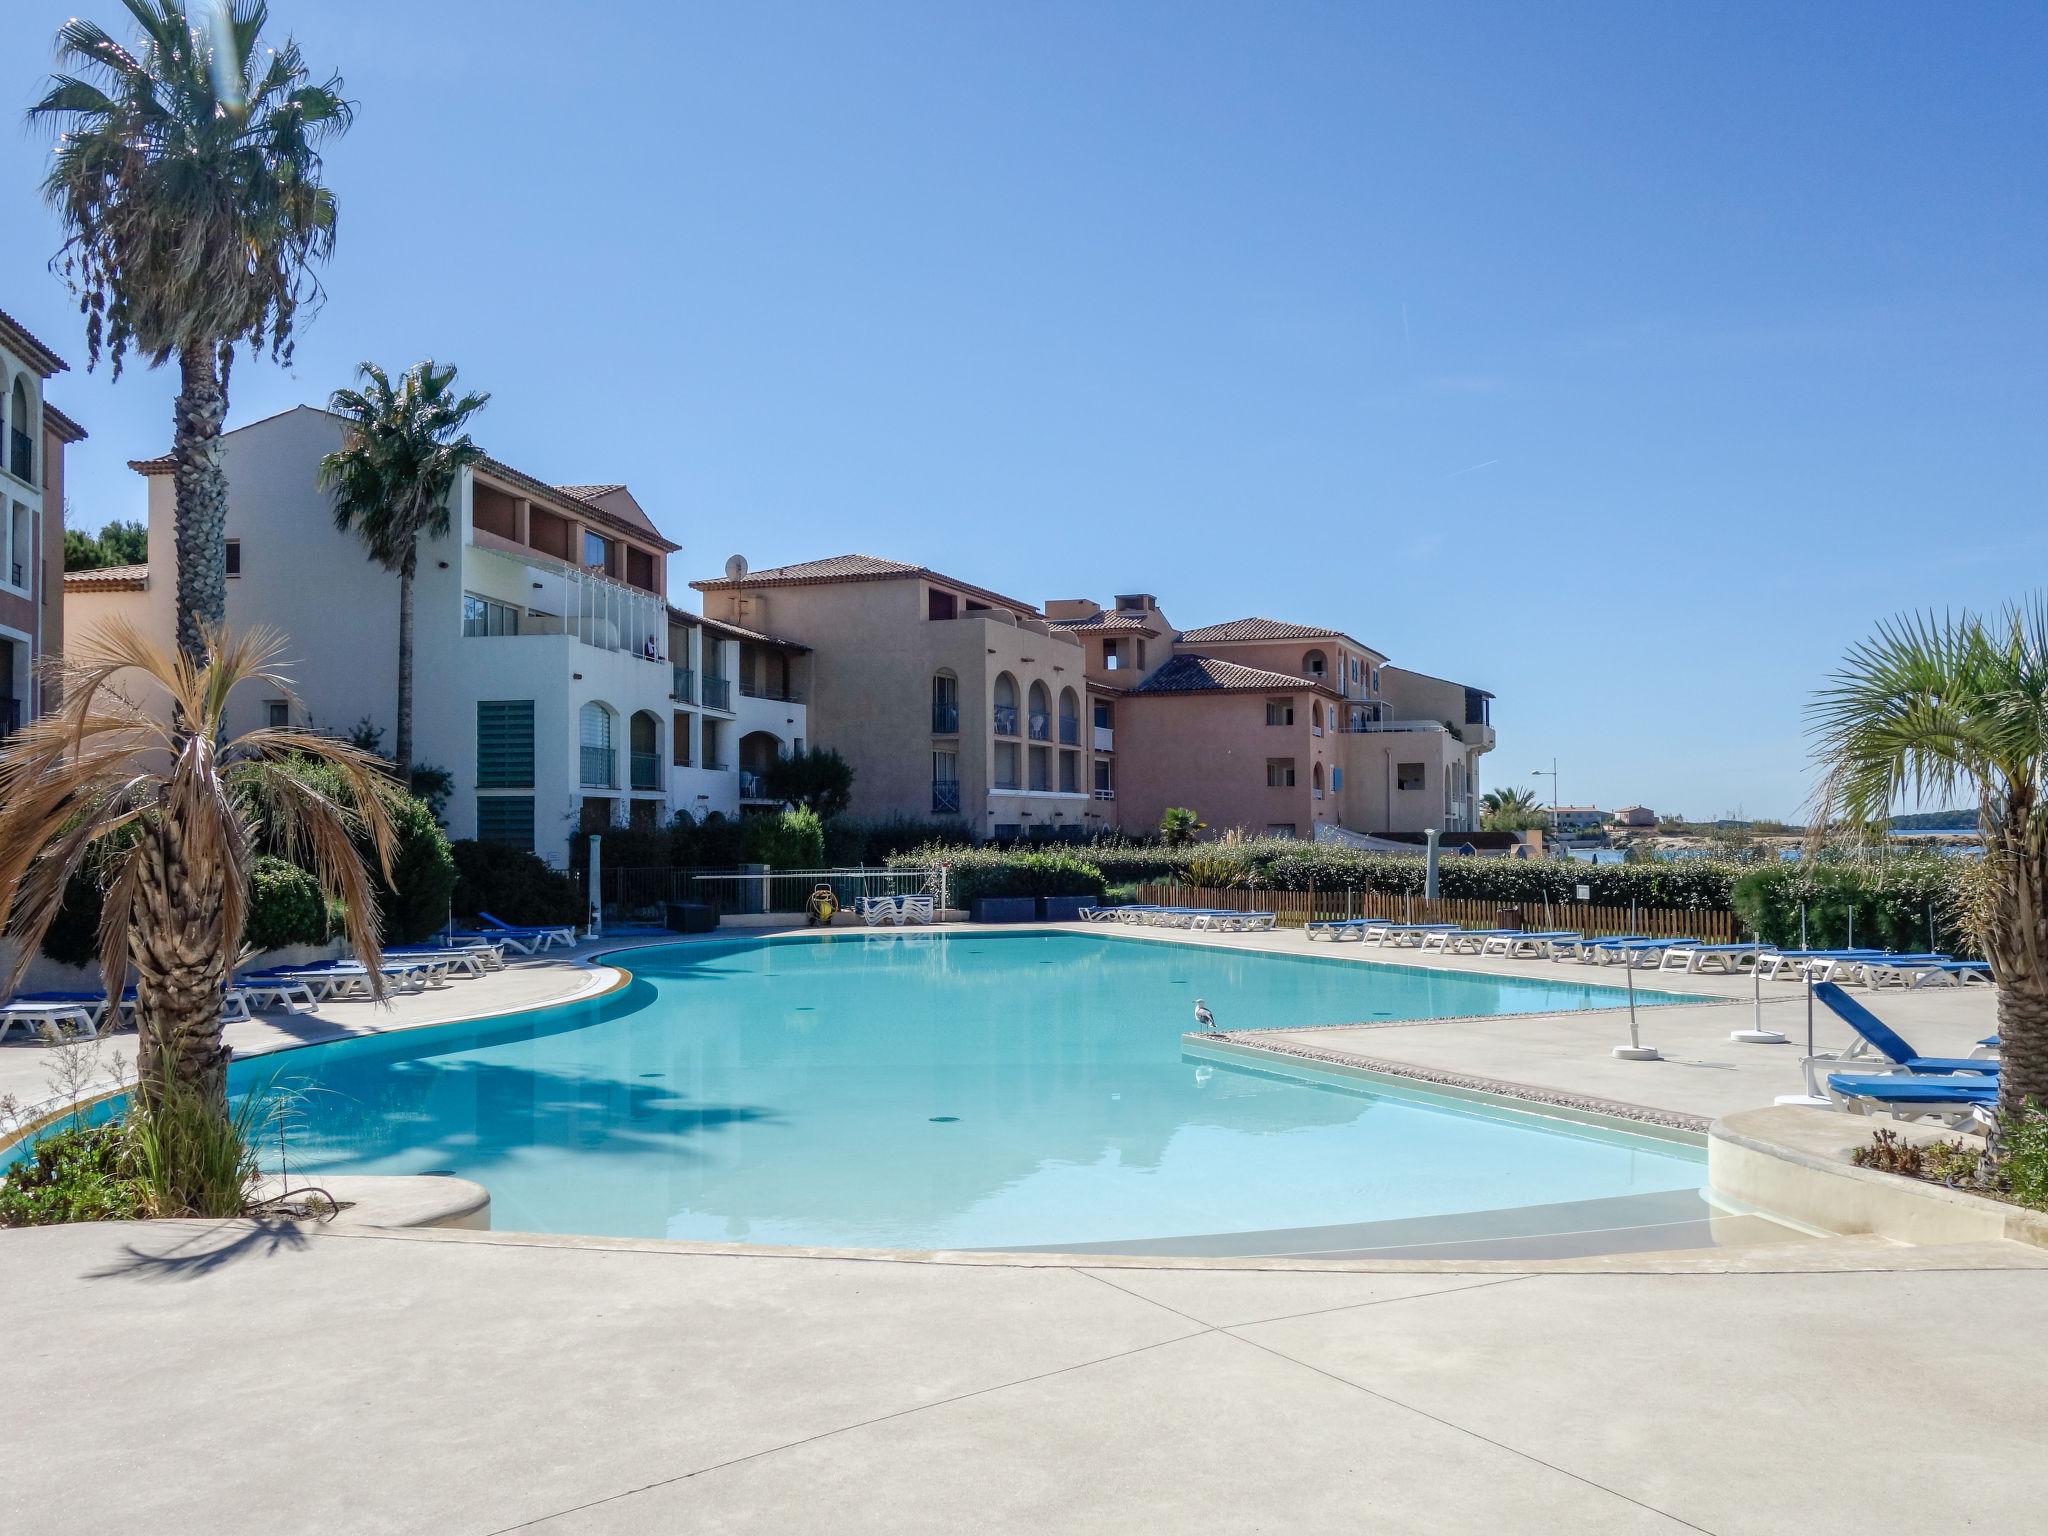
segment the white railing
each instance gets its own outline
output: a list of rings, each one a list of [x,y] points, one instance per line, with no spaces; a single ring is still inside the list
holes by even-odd
[[[802,914],[812,894],[821,884],[830,888],[841,908],[858,911],[861,898],[872,896],[931,895],[936,908],[946,908],[948,880],[944,865],[927,868],[896,869],[875,867],[796,870],[761,869],[703,873],[676,871],[672,881],[674,899],[703,903],[724,914],[747,915],[776,913]]]
[[[1112,727],[1098,725],[1093,727],[1093,746],[1096,751],[1112,751],[1114,732]]]
[[[507,581],[516,582],[520,596],[508,601],[521,609],[519,635],[571,634],[593,648],[634,655],[664,663],[668,660],[667,608],[662,597],[538,554],[516,556],[474,545],[466,552],[469,559],[500,563]],[[498,583],[478,585],[503,590]],[[491,589],[476,593],[489,599]]]

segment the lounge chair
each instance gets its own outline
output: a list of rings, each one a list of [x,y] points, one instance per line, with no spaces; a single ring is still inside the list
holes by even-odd
[[[1476,930],[1454,928],[1425,935],[1419,946],[1422,951],[1436,950],[1446,953],[1477,953],[1486,938],[1502,935],[1507,930]]]
[[[1214,931],[1243,932],[1268,930],[1275,926],[1277,918],[1275,913],[1232,909],[1204,909],[1193,914],[1188,926],[1193,929],[1204,929]]]
[[[4,1041],[11,1030],[18,1025],[31,1040],[37,1039],[46,1026],[61,1034],[67,1033],[95,1039],[99,1032],[99,1023],[105,1012],[103,997],[99,1008],[85,1002],[41,1001],[19,997],[0,1006],[0,1041]]]
[[[1667,957],[1674,952],[1684,954],[1703,942],[1694,938],[1648,937],[1621,939],[1594,945],[1596,959],[1603,964],[1620,964],[1637,968],[1661,969]]]
[[[486,970],[504,969],[506,944],[502,938],[474,936],[464,937],[442,934],[427,942],[386,948],[383,952],[387,955],[415,958],[431,957],[451,952],[472,954],[480,958]]]
[[[1429,934],[1460,931],[1460,924],[1404,924],[1382,923],[1368,927],[1365,934],[1366,941],[1384,947],[1419,947]]]
[[[358,961],[336,961],[317,967],[285,968],[249,974],[260,984],[280,980],[305,983],[321,1001],[345,999],[359,994],[365,997],[370,995],[369,970]],[[445,968],[427,960],[384,961],[378,972],[400,992],[419,991],[441,983],[445,975]]]
[[[1868,983],[1868,971],[1873,966],[1892,966],[1930,964],[1948,960],[1947,954],[1924,953],[1904,954],[1877,952],[1873,954],[1816,958],[1808,962],[1807,971],[1814,982],[1835,982],[1844,981]]]
[[[567,947],[573,947],[576,941],[575,925],[551,925],[523,926],[508,924],[486,911],[479,911],[478,917],[485,926],[485,937],[502,937],[507,944],[523,948],[522,952],[530,954],[538,949],[551,948],[558,944]]]
[[[271,1006],[281,1007],[288,1013],[309,1013],[317,1011],[318,997],[313,986],[302,980],[294,980],[284,976],[261,973],[247,973],[236,978],[234,986],[244,999],[247,1007],[260,1011]]]
[[[1890,1063],[1891,1070],[1917,1075],[1981,1074],[1995,1077],[1999,1071],[1998,1061],[1984,1058],[1939,1058],[1920,1055],[1900,1035],[1836,983],[1824,982],[1814,987],[1814,998],[1854,1030],[1859,1039],[1836,1060],[1846,1062],[1861,1059],[1874,1050]]]
[[[1873,989],[1895,986],[1910,990],[1931,986],[1958,986],[1973,982],[1991,984],[1990,965],[1982,961],[1930,960],[1913,957],[1864,962],[1858,969],[1858,978]]]
[[[870,895],[861,897],[859,911],[865,923],[871,927],[885,923],[894,924],[898,921],[898,899],[892,895],[876,896]]]
[[[1595,937],[1573,934],[1556,938],[1548,942],[1549,958],[1554,960],[1573,959],[1590,964],[1597,960],[1599,948],[1624,941],[1639,941],[1647,937],[1643,935],[1628,935]]]
[[[1830,961],[1843,958],[1883,958],[1884,951],[1867,949],[1841,949],[1833,950],[1801,949],[1783,950],[1760,958],[1757,965],[1758,973],[1766,979],[1804,980],[1810,965],[1817,961]]]
[[[1658,968],[1662,970],[1683,970],[1691,974],[1703,974],[1711,970],[1732,975],[1744,969],[1745,964],[1757,965],[1765,955],[1774,952],[1774,946],[1758,943],[1733,943],[1729,944],[1692,944],[1667,950],[1663,955]]]
[[[1479,948],[1481,956],[1496,955],[1508,958],[1542,958],[1548,955],[1552,943],[1582,942],[1582,934],[1570,931],[1498,930],[1484,939]]]
[[[1867,1115],[1881,1109],[1897,1119],[1937,1119],[1955,1130],[1981,1118],[1978,1111],[1996,1108],[1998,1095],[1996,1079],[1979,1076],[1916,1077],[1905,1075],[1860,1076],[1847,1073],[1830,1073],[1825,1080],[1829,1092],[1846,1110]]]
[[[1362,941],[1366,930],[1373,920],[1357,918],[1352,919],[1311,922],[1304,925],[1304,935],[1308,940],[1324,939],[1335,942],[1348,938]]]
[[[931,895],[902,895],[897,900],[897,914],[896,921],[899,926],[907,922],[920,925],[932,925],[935,917],[935,900]]]

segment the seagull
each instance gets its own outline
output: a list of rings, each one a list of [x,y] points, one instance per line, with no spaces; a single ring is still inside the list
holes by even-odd
[[[1204,1031],[1215,1031],[1217,1027],[1213,1015],[1202,999],[1198,998],[1194,1001],[1194,1015],[1197,1023]]]

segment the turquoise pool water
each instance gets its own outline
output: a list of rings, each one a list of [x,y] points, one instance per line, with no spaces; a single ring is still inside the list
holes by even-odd
[[[273,1076],[305,1093],[289,1145],[292,1168],[307,1174],[457,1172],[491,1190],[494,1225],[505,1229],[793,1244],[906,1247],[996,1247],[1111,1241],[1382,1220],[1700,1187],[1704,1154],[1686,1145],[1466,1106],[1421,1092],[1318,1084],[1183,1057],[1197,995],[1227,1028],[1615,1006],[1621,994],[1543,970],[1514,979],[1087,935],[1017,933],[698,942],[629,952],[634,984],[606,999],[492,1022],[361,1038],[237,1065],[237,1087]]]

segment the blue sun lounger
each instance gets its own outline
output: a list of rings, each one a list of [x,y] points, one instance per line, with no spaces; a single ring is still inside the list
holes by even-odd
[[[1851,1061],[1864,1057],[1871,1049],[1881,1054],[1895,1070],[1917,1075],[1982,1074],[1996,1077],[2000,1063],[1986,1058],[1939,1058],[1920,1055],[1897,1033],[1836,983],[1822,982],[1814,986],[1814,998],[1852,1028],[1860,1039],[1837,1061]]]
[[[1851,1112],[1867,1114],[1880,1109],[1899,1119],[1937,1119],[1954,1129],[1978,1118],[1976,1111],[1996,1108],[1998,1098],[1997,1079],[1980,1076],[1917,1077],[1908,1075],[1861,1076],[1847,1073],[1830,1073],[1825,1081],[1830,1094]]]
[[[1310,940],[1322,938],[1335,942],[1347,937],[1362,940],[1366,928],[1376,920],[1357,918],[1351,919],[1311,922],[1304,925],[1305,937]]]

